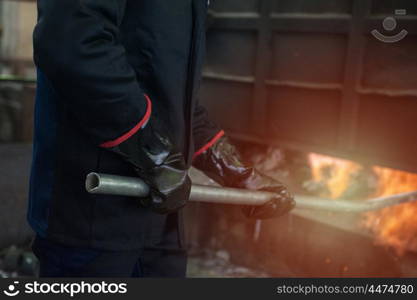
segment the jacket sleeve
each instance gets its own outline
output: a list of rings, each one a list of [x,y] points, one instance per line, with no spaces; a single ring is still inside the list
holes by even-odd
[[[198,104],[195,109],[194,113],[193,124],[193,131],[194,145],[195,151],[193,156],[193,160],[200,155],[206,151],[216,143],[221,137],[225,135],[224,131],[220,129],[220,127],[209,119],[207,111],[202,105]]]
[[[151,113],[151,101],[142,91],[137,81],[135,72],[128,62],[125,50],[120,41],[120,27],[126,6],[126,0],[38,0],[38,23],[34,32],[34,60],[38,68],[49,80],[62,101],[59,105],[66,107],[73,119],[91,139],[95,143],[104,147],[113,147],[126,140],[134,134],[145,125]]]

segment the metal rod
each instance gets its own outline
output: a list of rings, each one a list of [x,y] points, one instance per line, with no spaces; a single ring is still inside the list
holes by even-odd
[[[91,173],[87,175],[85,184],[86,190],[90,193],[95,194],[118,195],[123,196],[142,197],[146,197],[149,193],[149,187],[140,178],[128,177],[95,173]]]
[[[379,210],[388,207],[405,203],[417,201],[417,191],[412,192],[377,198],[366,200],[350,200],[328,199],[323,199],[314,197],[306,196],[296,196],[296,207],[304,209],[310,209],[330,211],[335,212],[339,212],[360,213]]]
[[[252,205],[261,205],[267,202],[273,198],[275,194],[270,192],[250,191],[240,189],[198,185],[193,184],[191,190],[190,201],[229,204]],[[85,186],[88,192],[94,194],[99,194],[116,195],[138,197],[146,197],[149,193],[149,188],[141,179],[137,178],[125,177],[113,175],[95,173],[91,173],[87,175]]]
[[[0,75],[0,83],[3,82],[17,83],[30,84],[36,84],[36,82],[37,82],[35,78],[30,78],[17,76],[9,75]]]
[[[405,193],[363,201],[336,200],[324,199],[306,196],[296,196],[296,207],[302,209],[309,209],[330,211],[337,212],[343,212],[358,213],[377,210],[391,206],[409,202],[417,201],[417,191]],[[258,191],[251,191],[240,189],[198,185],[193,184],[189,201],[200,202],[245,205],[261,205],[275,197],[274,193]],[[91,173],[87,176],[86,183],[86,189],[89,193],[98,194],[119,195],[137,197],[146,197],[149,193],[149,189],[141,179],[128,177],[95,173]]]
[[[190,201],[198,202],[217,203],[227,204],[246,205],[261,205],[273,199],[276,195],[270,192],[254,191],[250,191],[241,189],[227,188],[211,186],[197,185],[193,184],[191,190]]]

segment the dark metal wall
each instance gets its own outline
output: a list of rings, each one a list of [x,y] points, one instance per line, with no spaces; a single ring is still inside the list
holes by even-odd
[[[207,60],[202,88],[202,101],[209,110],[213,118],[234,136],[244,140],[278,145],[305,151],[314,151],[417,172],[417,1],[413,0],[243,0],[212,0],[209,17]],[[370,34],[374,28],[387,35],[393,35],[405,28],[408,32],[406,38],[396,43],[382,43]],[[396,16],[399,25],[393,32],[386,32],[381,24],[387,16],[394,16],[395,9],[407,9],[407,16]]]

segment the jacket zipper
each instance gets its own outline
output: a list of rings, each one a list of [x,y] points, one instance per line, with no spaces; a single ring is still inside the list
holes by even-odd
[[[192,19],[191,40],[189,60],[187,79],[186,100],[184,109],[186,125],[185,148],[185,159],[188,163],[190,156],[190,143],[192,131],[191,117],[192,101],[193,96],[194,82],[196,58],[196,45],[198,41],[199,36],[197,31],[196,20],[195,5],[195,1],[193,1],[192,6]]]

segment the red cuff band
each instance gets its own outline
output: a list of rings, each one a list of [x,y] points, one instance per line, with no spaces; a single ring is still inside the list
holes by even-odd
[[[106,142],[100,145],[100,147],[109,148],[115,147],[116,146],[122,143],[127,140],[140,130],[147,123],[150,118],[152,110],[152,103],[149,97],[146,94],[144,95],[147,101],[147,109],[145,115],[137,125],[129,131],[123,135],[114,140]]]
[[[215,144],[221,137],[225,135],[225,132],[222,130],[216,134],[210,141],[196,152],[194,153],[193,158],[194,159],[198,156],[203,153]]]

